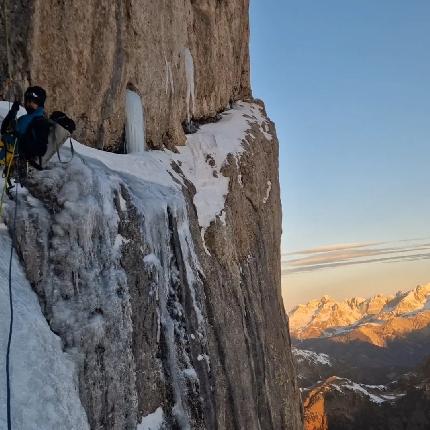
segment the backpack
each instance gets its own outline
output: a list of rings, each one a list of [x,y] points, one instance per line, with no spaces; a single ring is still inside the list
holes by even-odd
[[[62,161],[59,150],[64,143],[70,138],[70,147],[73,159],[74,154],[74,150],[71,137],[76,128],[75,122],[64,113],[60,111],[54,111],[51,115],[48,121],[50,125],[50,129],[48,137],[47,149],[39,161],[40,168],[44,168],[51,158],[57,153],[58,158],[61,163],[67,163],[71,161],[71,159],[66,162]]]
[[[55,111],[50,115],[50,120],[54,121],[55,122],[64,128],[71,134],[76,130],[76,127],[75,122],[64,113],[60,111]]]
[[[39,170],[42,170],[53,156],[57,153],[59,161],[63,163],[61,159],[59,150],[69,137],[70,141],[72,159],[74,155],[74,150],[71,137],[76,128],[75,122],[64,113],[59,111],[54,111],[51,115],[49,119],[43,116],[35,117],[29,124],[24,136],[20,137],[18,145],[19,154],[33,166]]]
[[[23,154],[26,159],[31,159],[41,157],[47,152],[48,140],[51,126],[48,118],[42,117],[36,117],[30,122],[24,135],[19,138],[18,148],[20,154]]]

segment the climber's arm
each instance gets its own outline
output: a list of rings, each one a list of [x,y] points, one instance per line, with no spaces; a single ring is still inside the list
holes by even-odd
[[[15,101],[12,106],[6,117],[4,119],[1,126],[1,134],[9,134],[14,132],[15,130],[16,117],[20,107],[20,103],[17,101]]]

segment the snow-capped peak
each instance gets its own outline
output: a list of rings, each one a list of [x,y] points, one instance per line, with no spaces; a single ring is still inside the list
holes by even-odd
[[[290,327],[293,335],[299,338],[304,337],[318,337],[322,335],[339,334],[340,331],[344,332],[365,323],[386,321],[396,317],[404,317],[430,311],[430,284],[419,286],[411,290],[399,292],[395,295],[387,295],[379,294],[366,299],[359,297],[354,297],[348,300],[338,301],[326,295],[319,299],[310,301],[306,304],[297,306],[290,313]]]

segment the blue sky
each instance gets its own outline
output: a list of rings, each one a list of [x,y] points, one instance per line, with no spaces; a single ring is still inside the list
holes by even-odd
[[[264,100],[269,114],[276,123],[281,147],[280,169],[284,217],[283,253],[336,244],[343,250],[347,244],[354,246],[361,245],[375,255],[374,242],[385,242],[405,253],[401,240],[430,238],[430,25],[430,0],[324,0],[251,0],[251,59],[254,96]],[[293,303],[324,293],[342,296],[355,295],[358,289],[367,294],[412,287],[417,283],[430,282],[430,260],[423,256],[422,241],[408,243],[409,248],[417,247],[420,258],[392,262],[360,264],[353,268],[349,265],[319,269],[318,273],[296,272],[284,276],[283,284]],[[365,258],[364,252],[353,258]],[[387,245],[375,245],[385,250]]]

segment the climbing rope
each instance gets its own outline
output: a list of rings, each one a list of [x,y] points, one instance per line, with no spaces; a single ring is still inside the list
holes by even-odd
[[[12,279],[12,275],[13,253],[15,248],[16,236],[16,225],[18,206],[18,185],[16,185],[15,194],[15,204],[13,224],[11,238],[11,246],[9,264],[9,273],[8,277],[9,287],[9,298],[10,316],[10,320],[8,340],[6,356],[6,380],[7,388],[6,386],[7,398],[7,420],[8,430],[12,430],[11,400],[10,377],[10,354],[13,331],[14,313],[13,302]]]
[[[13,252],[16,247],[16,225],[18,206],[18,184],[15,184],[15,205],[11,236],[11,246],[9,262],[8,287],[9,297],[10,319],[8,339],[6,355],[6,383],[7,415],[7,426],[8,430],[12,430],[11,399],[11,389],[10,366],[10,355],[13,332],[14,312],[13,301],[12,278]],[[15,157],[17,142],[15,142],[13,154],[9,162],[1,199],[0,214],[2,213],[4,197],[8,181],[10,178],[12,164]]]
[[[56,150],[57,155],[58,159],[61,164],[68,164],[73,160],[75,153],[75,151],[73,145],[72,137],[71,134],[69,138],[70,146],[71,157],[69,160],[65,161],[62,160],[60,154],[60,146],[63,146],[61,145],[57,145]]]
[[[18,184],[15,184],[15,203],[14,216],[11,236],[11,246],[9,264],[8,286],[9,294],[10,321],[6,356],[6,383],[7,429],[12,430],[11,397],[10,359],[10,355],[13,332],[14,314],[12,283],[12,276],[13,254],[16,243],[16,225],[18,206]],[[12,63],[9,36],[8,13],[7,0],[3,0],[3,9],[5,29],[5,41],[7,61],[7,70],[10,83],[11,82],[12,76],[11,65]],[[13,153],[8,165],[7,172],[0,202],[0,217],[1,219],[3,208],[5,195],[12,170],[12,165],[14,160],[18,142],[15,141]],[[9,109],[10,111],[11,103],[9,99]],[[5,146],[6,152],[7,154],[7,149]]]

